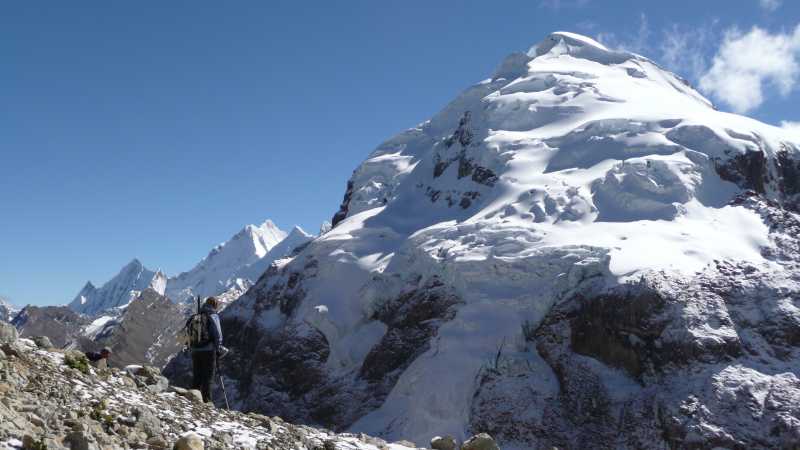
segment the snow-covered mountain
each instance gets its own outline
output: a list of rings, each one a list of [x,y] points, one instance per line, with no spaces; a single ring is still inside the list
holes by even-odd
[[[260,276],[264,274],[271,264],[275,261],[291,255],[296,249],[301,248],[315,237],[307,233],[301,227],[295,226],[286,237],[272,248],[269,251],[265,256],[246,267],[241,270],[241,275],[245,278],[251,281],[251,285],[257,281]]]
[[[151,288],[160,293],[164,293],[168,277],[159,270],[154,271],[147,269],[138,259],[134,259],[123,267],[119,273],[101,287],[97,289],[89,280],[75,298],[68,306],[73,310],[79,313],[91,316],[110,309],[126,307],[144,289]]]
[[[501,441],[501,448],[790,448],[800,443],[800,246],[797,241],[800,156],[798,137],[752,119],[718,111],[686,82],[644,57],[608,49],[587,37],[556,32],[525,53],[511,54],[491,77],[467,89],[431,119],[384,142],[354,172],[331,230],[305,246],[294,258],[280,261],[222,314],[227,343],[233,350],[224,368],[229,395],[235,407],[343,429],[426,443],[435,434],[465,435],[487,430]]]
[[[167,284],[166,295],[175,301],[182,302],[190,301],[196,295],[203,297],[223,294],[229,291],[243,292],[258,279],[272,261],[288,254],[296,246],[310,240],[310,236],[297,227],[289,234],[278,228],[272,221],[268,220],[259,226],[248,225],[230,239],[211,250],[209,254],[192,269],[168,280]]]
[[[5,298],[0,296],[0,321],[10,321],[14,316],[19,311],[18,308]]]
[[[143,266],[139,260],[135,259],[121,270],[119,274],[98,289],[88,281],[68,306],[76,312],[98,318],[116,316],[145,289],[150,288],[178,303],[191,303],[193,298],[198,295],[204,297],[218,294],[225,303],[235,300],[260,277],[273,261],[289,255],[295,248],[309,242],[313,237],[297,227],[287,234],[268,219],[262,225],[248,225],[225,242],[216,246],[193,268],[174,277],[167,278],[160,270],[152,271]]]

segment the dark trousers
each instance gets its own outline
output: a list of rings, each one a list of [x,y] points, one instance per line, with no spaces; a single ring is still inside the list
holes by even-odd
[[[216,352],[212,350],[210,351],[196,351],[192,353],[193,373],[193,388],[200,390],[204,402],[212,402],[212,392],[211,388],[215,374],[216,368]]]

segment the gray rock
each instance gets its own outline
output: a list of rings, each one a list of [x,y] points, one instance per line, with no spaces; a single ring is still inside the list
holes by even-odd
[[[454,437],[449,435],[443,437],[437,436],[431,439],[430,445],[433,450],[457,450],[457,443]]]
[[[189,399],[196,403],[203,403],[202,393],[199,390],[195,389],[189,389],[184,396]]]
[[[393,443],[393,444],[413,448],[417,448],[416,444],[412,442],[405,440],[401,440]]]
[[[205,446],[202,439],[199,435],[190,432],[186,434],[177,440],[173,446],[173,450],[204,450]]]
[[[14,326],[9,323],[5,322],[0,322],[0,344],[4,344],[11,343],[15,342],[18,338],[18,334],[17,330]]]
[[[154,393],[160,393],[166,391],[169,386],[169,382],[166,377],[159,375],[148,381],[147,388],[148,390]]]
[[[45,427],[45,422],[38,416],[34,414],[29,414],[28,417],[28,421],[34,425],[38,427],[43,428]]]
[[[187,394],[188,390],[177,386],[174,386],[170,385],[168,389],[169,392],[171,392],[175,393],[180,396],[184,396],[184,398]]]
[[[162,427],[161,422],[149,408],[143,407],[137,407],[134,411],[134,415],[136,418],[136,422],[135,427],[145,433],[149,437],[155,436],[161,433]]]
[[[146,442],[149,447],[155,449],[167,449],[169,446],[168,442],[163,438],[159,436],[150,437]]]
[[[493,438],[489,434],[485,433],[480,433],[464,442],[462,446],[462,450],[500,450]]]
[[[82,431],[75,431],[68,434],[65,438],[65,443],[69,443],[70,450],[99,450],[99,447],[90,434]]]
[[[46,336],[35,336],[31,338],[37,346],[38,347],[42,349],[50,349],[54,348],[54,347],[50,339]]]

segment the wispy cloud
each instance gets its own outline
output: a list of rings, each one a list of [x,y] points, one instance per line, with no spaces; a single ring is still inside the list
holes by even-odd
[[[766,10],[768,12],[772,12],[776,10],[781,6],[782,2],[782,0],[759,0],[759,3],[762,9]]]
[[[691,27],[683,25],[673,24],[662,31],[659,49],[659,61],[667,68],[686,77],[691,80],[696,82],[704,75],[708,68],[710,55],[714,52],[714,46],[720,34],[717,30],[718,20],[713,20],[707,24],[697,27]]]
[[[639,19],[639,25],[637,31],[633,33],[620,34],[612,32],[601,32],[596,35],[596,40],[607,47],[641,54],[648,54],[650,49],[649,42],[651,32],[646,14],[641,13]]]
[[[755,26],[747,34],[733,29],[726,32],[722,44],[714,57],[710,69],[700,78],[700,88],[730,106],[737,112],[744,113],[763,104],[765,86],[775,87],[780,95],[785,96],[794,91],[800,72],[800,25],[792,32],[772,34]]]

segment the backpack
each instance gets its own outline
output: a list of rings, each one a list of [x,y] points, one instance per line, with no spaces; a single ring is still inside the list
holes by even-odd
[[[198,348],[208,345],[212,340],[209,330],[209,322],[210,318],[207,313],[196,313],[189,318],[186,324],[186,331],[188,338],[189,346],[193,348]]]

